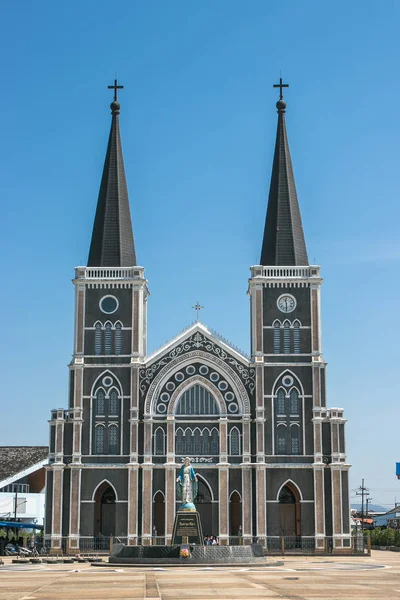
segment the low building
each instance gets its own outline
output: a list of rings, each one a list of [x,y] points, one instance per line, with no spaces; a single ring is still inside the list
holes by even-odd
[[[398,528],[400,524],[400,506],[397,506],[389,511],[381,515],[374,517],[374,527],[385,527]]]
[[[17,522],[19,527],[36,524],[38,529],[42,529],[44,524],[45,480],[45,471],[44,466],[48,461],[48,446],[0,446],[0,528],[14,527]]]

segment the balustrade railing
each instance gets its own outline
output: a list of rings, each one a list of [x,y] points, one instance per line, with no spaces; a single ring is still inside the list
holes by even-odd
[[[255,266],[251,267],[251,271],[252,277],[273,278],[296,279],[296,278],[300,279],[316,277],[320,278],[320,267],[312,265],[312,266],[297,267],[295,266],[285,267],[271,266],[267,267],[261,266]]]

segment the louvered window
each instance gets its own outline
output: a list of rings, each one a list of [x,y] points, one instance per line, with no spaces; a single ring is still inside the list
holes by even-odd
[[[284,339],[284,353],[289,355],[290,351],[290,326],[289,322],[285,322],[284,325],[284,335],[283,333]]]
[[[97,393],[96,398],[96,414],[99,415],[104,415],[105,413],[105,394],[103,390],[99,390]]]
[[[115,324],[115,353],[116,355],[120,355],[122,351],[122,327],[120,323]]]
[[[118,427],[115,425],[110,425],[108,430],[109,440],[109,454],[117,454],[118,452]]]
[[[240,434],[237,428],[235,427],[231,429],[230,436],[230,455],[236,456],[240,455]]]
[[[286,414],[285,407],[285,393],[283,389],[279,389],[277,395],[277,414],[282,415]]]
[[[300,326],[298,321],[297,320],[294,324],[293,331],[293,337],[294,353],[299,355],[300,351]]]
[[[219,414],[218,405],[210,392],[201,385],[195,384],[184,393],[179,400],[177,405],[176,412],[177,415],[215,415]]]
[[[100,425],[95,428],[95,450],[96,454],[104,454],[104,425]]]
[[[101,323],[96,323],[95,328],[95,355],[100,355],[102,352],[102,327]]]
[[[299,411],[299,401],[298,394],[297,390],[292,390],[290,393],[290,414],[293,415],[298,415]]]
[[[281,340],[280,342],[281,332],[280,323],[276,322],[275,324],[274,322],[274,353],[279,354],[281,351]]]
[[[118,396],[117,391],[113,390],[110,392],[109,403],[109,414],[114,415],[118,414]]]
[[[111,325],[112,324],[108,323],[105,326],[105,354],[109,356],[112,352],[112,334]]]

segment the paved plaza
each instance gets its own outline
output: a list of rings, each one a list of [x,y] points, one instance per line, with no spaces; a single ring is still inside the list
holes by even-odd
[[[290,600],[353,599],[383,600],[400,599],[400,554],[373,550],[371,558],[286,557],[278,566],[271,565],[277,562],[275,558],[270,559],[271,567],[220,567],[132,568],[94,567],[89,564],[25,565],[14,565],[6,558],[4,567],[0,567],[0,600],[123,600],[140,598],[150,600],[197,599],[242,599],[277,598]]]

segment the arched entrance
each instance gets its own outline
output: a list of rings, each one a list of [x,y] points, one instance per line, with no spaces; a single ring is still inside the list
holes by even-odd
[[[165,501],[163,493],[160,491],[155,494],[154,498],[153,507],[153,534],[157,536],[157,537],[165,535]]]
[[[299,492],[296,486],[289,482],[281,489],[279,496],[280,528],[280,536],[301,536],[301,524],[300,501],[300,497]]]
[[[229,504],[230,516],[230,536],[239,536],[241,533],[240,529],[242,525],[242,507],[241,498],[238,492],[234,491],[231,495]]]
[[[198,476],[198,494],[195,502],[197,510],[200,516],[203,534],[204,536],[209,535],[218,535],[218,530],[215,530],[216,524],[216,519],[213,518],[214,514],[214,506],[218,506],[212,502],[211,490],[208,485]]]
[[[114,488],[109,483],[105,481],[99,487],[96,492],[94,500],[95,500],[94,523],[94,535],[111,536],[115,534],[116,528],[116,497]]]

